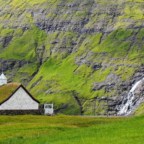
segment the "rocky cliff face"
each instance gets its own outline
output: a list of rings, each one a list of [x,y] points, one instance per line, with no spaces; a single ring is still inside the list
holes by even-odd
[[[120,105],[122,100],[128,93],[131,87],[135,82],[143,77],[143,62],[144,52],[143,48],[144,32],[144,13],[143,8],[144,4],[142,0],[88,0],[64,0],[66,1],[58,0],[44,0],[40,1],[36,0],[18,0],[10,0],[6,1],[0,0],[0,58],[1,66],[9,77],[9,81],[17,81],[21,82],[42,102],[54,102],[56,112],[61,112],[71,114],[115,114],[118,110],[118,105]]]

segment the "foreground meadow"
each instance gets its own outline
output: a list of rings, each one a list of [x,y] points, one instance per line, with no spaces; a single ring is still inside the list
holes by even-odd
[[[28,115],[24,116],[0,116],[0,144],[144,144],[144,116],[138,117],[116,118],[103,118],[72,116],[55,116],[51,117],[43,116],[35,116]]]

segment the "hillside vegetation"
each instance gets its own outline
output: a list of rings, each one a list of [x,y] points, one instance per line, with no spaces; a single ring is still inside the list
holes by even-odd
[[[143,0],[70,0],[6,0],[8,1],[0,0],[0,55],[1,69],[3,68],[8,76],[10,81],[22,82],[41,103],[54,103],[56,112],[62,112],[66,114],[97,114],[115,113],[115,108],[110,106],[120,101],[124,95],[126,96],[133,83],[143,76],[144,76],[144,69],[143,65],[144,55],[144,47],[143,43],[144,37],[144,4]]]

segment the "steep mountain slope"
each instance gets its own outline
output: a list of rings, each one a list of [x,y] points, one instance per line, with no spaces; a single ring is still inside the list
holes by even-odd
[[[143,77],[144,68],[143,64],[144,56],[144,48],[143,44],[144,36],[144,4],[143,0],[74,0],[40,0],[0,0],[0,55],[1,69],[3,68],[11,81],[21,82],[28,87],[32,94],[38,98],[41,102],[54,102],[56,111],[71,114],[115,114],[119,108],[123,97],[127,96],[128,92],[133,84],[138,80]]]

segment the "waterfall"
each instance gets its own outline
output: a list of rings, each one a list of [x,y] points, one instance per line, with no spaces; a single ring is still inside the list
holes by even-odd
[[[135,83],[129,92],[127,97],[123,99],[122,104],[120,108],[120,109],[117,114],[120,115],[129,115],[132,111],[135,105],[135,91],[137,90],[144,80],[144,78]]]

